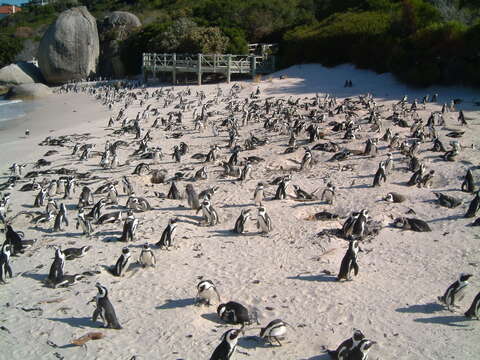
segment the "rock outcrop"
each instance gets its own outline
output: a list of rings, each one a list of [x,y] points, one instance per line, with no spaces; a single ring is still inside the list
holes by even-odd
[[[141,23],[137,16],[131,13],[122,11],[115,11],[106,16],[103,21],[99,23],[100,41],[100,52],[99,71],[101,75],[107,77],[120,78],[126,76],[125,67],[121,59],[120,52],[120,43],[128,37],[132,32],[141,27]]]
[[[17,63],[8,65],[0,69],[0,85],[15,85],[31,83],[40,82],[44,80],[38,67],[31,63],[25,62],[19,62]]]
[[[43,84],[35,83],[32,84],[25,84],[14,86],[10,89],[11,90],[7,93],[6,98],[10,100],[18,100],[16,99],[28,100],[41,98],[53,94],[49,87]]]
[[[99,54],[99,40],[97,26],[95,18],[89,13],[86,7],[81,7],[72,8],[61,13],[54,24],[49,26],[40,43],[38,58],[41,71],[47,82],[55,84],[59,84],[74,80],[80,80],[96,74]]]

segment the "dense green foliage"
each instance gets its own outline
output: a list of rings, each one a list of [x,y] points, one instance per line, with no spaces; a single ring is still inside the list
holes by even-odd
[[[22,41],[10,35],[6,34],[0,34],[0,64],[6,65],[11,64],[14,59],[15,55],[21,51],[22,47]]]
[[[47,27],[59,13],[74,4],[86,6],[100,21],[107,12],[118,10],[130,11],[138,15],[144,25],[121,43],[121,54],[129,73],[138,73],[141,65],[141,54],[146,51],[204,53],[220,52],[239,54],[248,52],[247,44],[254,42],[276,42],[280,44],[279,58],[281,65],[286,66],[297,63],[316,62],[331,66],[346,62],[380,72],[391,71],[404,81],[422,86],[437,83],[461,83],[480,86],[480,50],[480,0],[61,0],[52,5],[24,7],[24,11],[0,21],[1,34],[9,40],[3,44],[0,66],[9,62],[19,50],[19,44],[26,38],[39,39]]]

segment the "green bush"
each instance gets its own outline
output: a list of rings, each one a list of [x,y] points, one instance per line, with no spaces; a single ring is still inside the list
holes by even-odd
[[[0,34],[0,67],[5,66],[13,62],[16,55],[22,50],[23,44],[23,40],[16,38],[10,35]]]

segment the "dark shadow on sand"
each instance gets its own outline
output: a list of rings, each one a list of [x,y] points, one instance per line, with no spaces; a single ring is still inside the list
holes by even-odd
[[[78,318],[71,317],[67,318],[46,318],[49,320],[60,322],[67,324],[73,327],[82,328],[88,327],[93,328],[98,328],[102,327],[98,324],[100,323],[93,322],[91,317],[86,317]]]
[[[307,275],[295,276],[287,277],[287,279],[296,280],[312,281],[319,282],[337,282],[337,278],[336,276],[321,274],[319,275]]]
[[[444,310],[444,306],[441,305],[437,303],[433,303],[421,304],[409,305],[409,306],[402,308],[397,308],[396,311],[402,313],[419,313],[432,314],[436,312]]]
[[[428,324],[438,324],[457,327],[466,327],[469,325],[465,324],[459,324],[457,323],[463,322],[467,322],[471,321],[471,320],[464,316],[458,315],[450,315],[446,316],[442,316],[426,318],[418,318],[414,320],[416,322]]]
[[[168,300],[162,305],[156,306],[156,309],[159,310],[173,309],[178,308],[182,308],[194,305],[195,303],[195,298],[186,298],[184,299],[172,300]]]

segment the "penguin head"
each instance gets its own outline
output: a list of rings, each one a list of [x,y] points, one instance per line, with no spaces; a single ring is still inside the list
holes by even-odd
[[[405,218],[401,217],[395,219],[393,225],[398,228],[402,228],[404,227],[406,222]]]
[[[390,193],[388,193],[384,199],[385,201],[389,202],[393,202],[393,195]]]
[[[258,213],[260,214],[264,214],[266,212],[266,208],[263,206],[259,206],[258,209]]]
[[[11,245],[9,244],[4,244],[2,248],[2,252],[7,255],[10,255],[11,251]]]
[[[108,295],[108,291],[106,287],[102,285],[98,282],[97,282],[95,286],[97,287],[98,291],[98,297],[106,297]]]
[[[208,289],[213,288],[215,287],[212,281],[208,280],[202,280],[197,284],[197,288],[198,292],[202,292]]]
[[[222,340],[223,339],[229,343],[234,342],[236,342],[239,336],[243,331],[243,329],[229,329],[231,330],[227,330],[222,336]]]
[[[354,341],[358,341],[358,342],[363,340],[365,337],[364,335],[360,330],[356,329],[355,328],[352,338]]]
[[[129,254],[130,252],[129,248],[128,247],[124,247],[123,249],[122,247],[122,254]]]
[[[250,216],[251,212],[251,209],[242,209],[241,214],[245,217]]]
[[[462,282],[466,281],[471,277],[474,275],[466,273],[461,273],[459,276],[459,280]]]
[[[143,246],[144,251],[145,250],[149,250],[150,248],[149,244],[147,243],[146,242]]]

